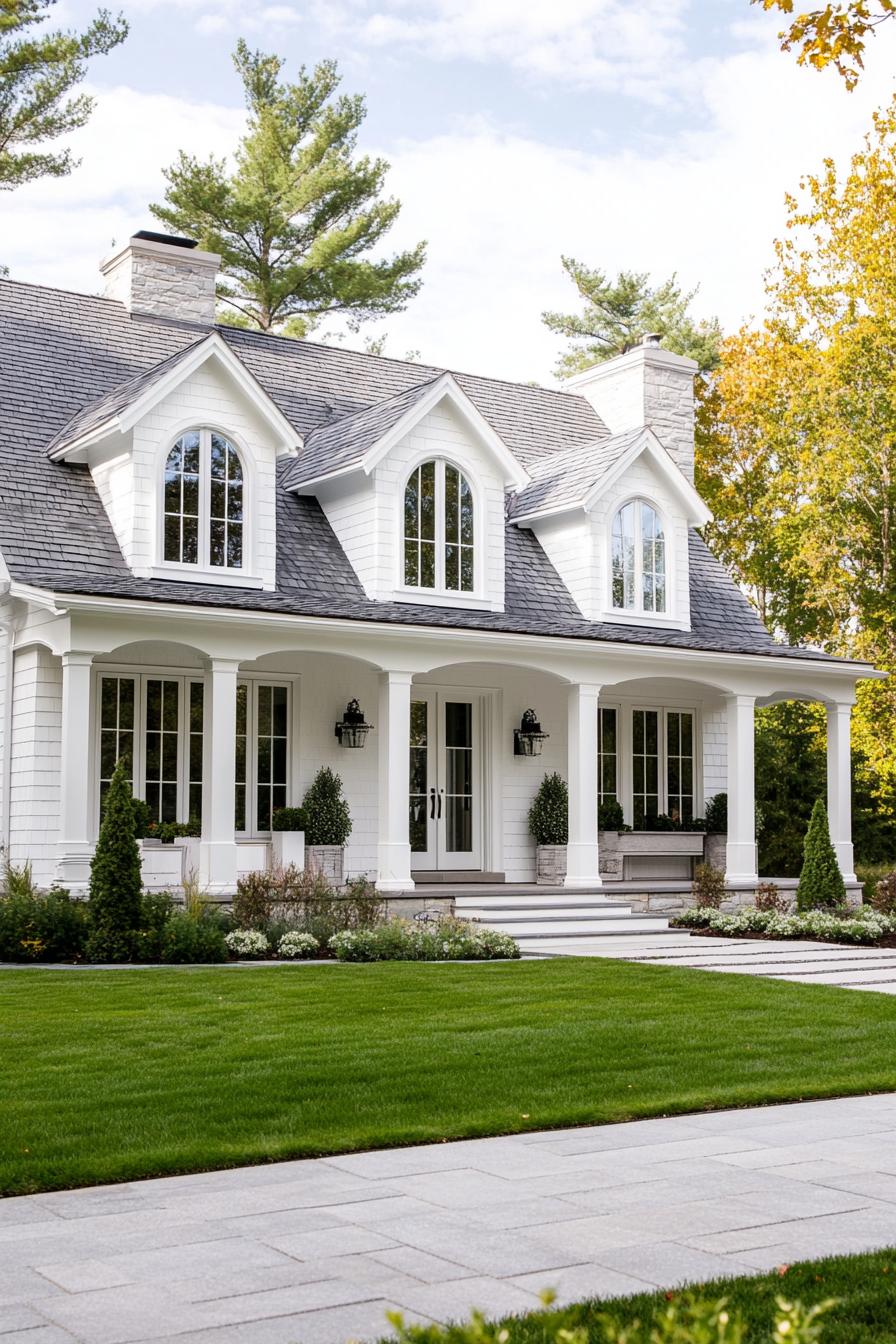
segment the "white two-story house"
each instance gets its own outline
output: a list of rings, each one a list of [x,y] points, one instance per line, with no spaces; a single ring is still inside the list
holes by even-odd
[[[119,756],[128,758],[134,789],[162,822],[201,817],[200,879],[225,897],[241,873],[266,863],[273,810],[298,801],[321,764],[342,776],[353,819],[345,870],[373,875],[383,892],[405,892],[434,876],[490,874],[510,882],[531,882],[536,858],[526,815],[544,772],[557,771],[569,782],[570,822],[566,885],[601,891],[598,801],[614,796],[636,830],[661,813],[698,819],[711,795],[728,792],[728,883],[747,891],[757,881],[753,757],[754,707],[797,696],[827,705],[830,828],[845,878],[854,881],[850,825],[850,707],[867,666],[776,644],[698,535],[710,514],[693,486],[693,362],[665,351],[654,338],[554,391],[215,325],[215,258],[185,240],[139,233],[103,264],[104,298],[1,281],[0,544],[0,831],[12,862],[31,861],[37,879],[84,889],[104,790]],[[351,699],[373,727],[359,749],[335,731]],[[520,754],[516,731],[530,708],[542,727],[541,754]]]

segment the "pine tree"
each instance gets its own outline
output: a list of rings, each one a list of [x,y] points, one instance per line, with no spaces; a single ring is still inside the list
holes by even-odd
[[[402,311],[421,286],[418,274],[425,258],[423,242],[409,251],[369,259],[399,215],[400,201],[381,198],[388,163],[356,155],[357,133],[367,113],[363,96],[335,96],[340,81],[334,61],[323,61],[309,73],[302,67],[293,85],[279,79],[284,62],[276,56],[252,51],[240,40],[234,56],[251,116],[235,157],[235,171],[229,173],[224,160],[200,161],[183,153],[167,172],[166,203],[149,208],[168,229],[196,238],[202,246],[222,256],[219,292],[225,322],[297,337],[308,334],[324,315],[344,316],[353,330],[364,320]]]
[[[651,333],[661,334],[666,350],[696,359],[702,373],[711,370],[717,363],[722,331],[716,319],[697,321],[691,315],[689,309],[697,291],[683,292],[675,276],[657,286],[652,285],[648,274],[622,271],[613,282],[603,271],[590,269],[570,256],[561,259],[566,274],[573,282],[585,305],[581,314],[542,313],[542,321],[552,331],[569,339],[572,343],[568,351],[559,357],[557,376],[566,377],[628,350],[639,344],[644,336]]]
[[[85,124],[93,108],[93,99],[82,92],[69,100],[68,93],[84,79],[89,58],[109,52],[126,38],[128,28],[121,15],[113,19],[106,10],[101,10],[81,34],[71,31],[33,31],[46,19],[55,0],[2,0],[0,7],[0,190],[8,190],[42,176],[66,176],[77,164],[68,149],[52,154],[43,145]]]
[[[105,800],[102,823],[91,867],[89,894],[89,913],[91,929],[86,953],[90,960],[118,962],[129,960],[133,956],[136,934],[140,925],[142,878],[139,850],[134,835],[134,818],[131,788],[127,777],[124,759],[118,759]]]
[[[825,806],[821,799],[817,799],[814,805],[805,840],[803,865],[797,890],[797,907],[800,911],[846,905],[845,885],[830,837],[828,820]]]

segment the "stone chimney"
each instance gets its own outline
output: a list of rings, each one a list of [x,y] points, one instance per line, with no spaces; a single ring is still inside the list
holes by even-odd
[[[211,326],[215,320],[215,284],[220,259],[218,255],[198,250],[195,240],[140,230],[123,246],[117,249],[101,263],[100,269],[105,279],[105,297],[119,301],[130,311]]]
[[[671,353],[660,346],[660,335],[650,334],[635,348],[577,374],[564,383],[564,389],[581,395],[591,404],[614,435],[643,426],[650,426],[690,482],[694,477],[694,378],[699,366],[694,360]]]

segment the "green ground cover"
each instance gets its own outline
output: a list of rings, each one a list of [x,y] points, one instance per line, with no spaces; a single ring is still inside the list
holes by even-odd
[[[834,1305],[819,1318],[820,1344],[891,1344],[896,1338],[896,1250],[890,1250],[797,1263],[756,1277],[720,1279],[708,1284],[674,1292],[664,1291],[602,1301],[592,1300],[565,1308],[509,1318],[486,1327],[483,1339],[464,1327],[414,1331],[415,1344],[491,1344],[506,1330],[506,1344],[557,1344],[559,1331],[582,1331],[589,1344],[656,1344],[659,1338],[671,1344],[710,1344],[721,1337],[716,1329],[705,1333],[683,1329],[654,1333],[671,1303],[686,1321],[690,1302],[716,1303],[724,1299],[732,1325],[723,1339],[750,1344],[772,1344],[776,1299],[800,1303],[806,1308],[833,1300]],[[742,1337],[734,1333],[733,1320],[739,1317],[746,1328]]]
[[[448,965],[390,964],[92,971],[10,970],[0,974],[0,1193],[24,1192],[411,1143],[896,1088],[896,1002],[890,996],[595,959]]]

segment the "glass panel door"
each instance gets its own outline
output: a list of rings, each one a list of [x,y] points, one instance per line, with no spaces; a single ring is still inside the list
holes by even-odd
[[[179,712],[180,682],[174,679],[148,678],[146,682],[145,779],[145,798],[153,818],[160,822],[175,822],[178,816],[178,786],[180,757]]]
[[[689,712],[668,710],[667,715],[667,811],[671,818],[686,824],[694,819],[694,775],[693,714]]]
[[[481,864],[479,809],[478,699],[459,699],[457,694],[420,690],[411,702],[409,831],[413,869],[478,869]]]
[[[636,830],[645,828],[646,823],[659,815],[659,711],[636,708],[633,712],[632,731],[633,826]]]

